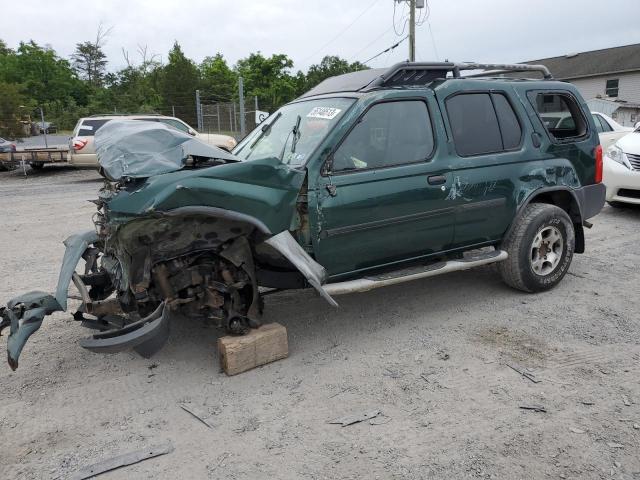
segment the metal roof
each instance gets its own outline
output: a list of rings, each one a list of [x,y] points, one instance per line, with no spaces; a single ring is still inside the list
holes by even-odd
[[[527,64],[543,64],[553,72],[555,78],[564,80],[634,71],[640,71],[640,44],[629,45],[571,54],[525,62]]]

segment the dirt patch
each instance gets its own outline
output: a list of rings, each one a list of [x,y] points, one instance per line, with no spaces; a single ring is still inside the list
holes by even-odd
[[[167,345],[150,361],[130,352],[103,356],[80,349],[77,340],[89,334],[65,312],[48,319],[26,346],[17,372],[0,364],[0,425],[2,478],[65,479],[82,466],[151,445],[172,441],[176,451],[106,475],[110,479],[208,478],[213,479],[339,479],[565,478],[569,479],[640,478],[640,389],[640,295],[635,293],[640,282],[640,212],[605,208],[586,232],[587,254],[575,256],[570,275],[553,291],[531,296],[504,287],[493,268],[482,268],[342,298],[336,311],[312,291],[278,293],[266,298],[266,321],[278,321],[289,329],[290,358],[230,378],[219,372],[215,342],[224,332],[198,321],[175,322]],[[1,230],[0,235],[0,301],[32,289],[54,289],[63,252],[62,241],[70,234],[90,228],[99,178],[95,172],[48,168],[24,179],[16,172],[0,173]],[[379,409],[378,423],[363,422],[346,427],[326,423],[332,419]],[[533,369],[542,382],[533,383],[504,365],[511,361]],[[214,428],[210,428],[180,408],[181,401],[196,405]],[[545,406],[546,414],[519,408],[531,404]]]

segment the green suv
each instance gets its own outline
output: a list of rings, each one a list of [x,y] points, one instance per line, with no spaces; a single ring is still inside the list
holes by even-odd
[[[67,286],[73,280],[84,302],[74,317],[98,332],[80,343],[91,351],[110,352],[131,348],[149,356],[165,343],[170,323],[189,317],[211,318],[232,333],[241,334],[260,324],[264,295],[278,290],[312,288],[336,307],[335,296],[494,263],[508,286],[534,293],[554,287],[566,274],[574,253],[585,252],[584,227],[603,208],[605,194],[598,132],[584,100],[573,85],[553,80],[544,66],[453,63],[403,63],[386,70],[368,70],[330,78],[300,98],[282,107],[237,145],[232,154],[211,147],[201,148],[193,138],[160,126],[131,126],[124,122],[108,123],[95,135],[99,158],[106,181],[97,201],[96,230],[69,237],[57,293],[34,292],[13,299],[3,311],[4,325],[10,325],[9,362],[14,369],[24,342],[39,326],[46,314],[66,308]],[[551,115],[573,118],[558,128],[542,120]],[[543,74],[539,80],[517,78],[516,72]],[[83,273],[74,272],[80,257],[86,261]],[[461,76],[462,70],[485,71]]]

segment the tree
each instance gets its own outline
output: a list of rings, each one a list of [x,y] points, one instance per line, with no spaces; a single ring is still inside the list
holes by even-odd
[[[24,98],[20,93],[17,85],[3,82],[0,82],[0,136],[12,138],[23,135],[22,126],[20,122],[22,113],[22,108],[26,102]]]
[[[325,56],[319,64],[312,65],[309,69],[306,75],[305,90],[309,90],[328,78],[334,76],[370,68],[359,62],[349,63],[348,61],[336,56]]]
[[[273,111],[296,96],[296,79],[289,73],[294,62],[284,54],[275,54],[268,58],[258,52],[238,61],[235,68],[238,75],[243,77],[245,87],[245,91],[248,96],[258,96],[261,108],[269,111]]]
[[[202,80],[202,87],[206,97],[213,98],[214,102],[219,102],[228,101],[237,96],[237,85],[238,79],[237,75],[229,66],[221,53],[217,53],[214,57],[207,56],[200,65],[200,72]]]
[[[177,41],[176,41],[168,56],[168,62],[162,70],[162,77],[160,83],[160,92],[163,98],[165,107],[169,109],[173,106],[194,106],[187,110],[192,114],[187,114],[184,120],[190,123],[197,123],[195,111],[195,91],[199,88],[200,82],[200,75],[197,67],[194,62],[186,57]]]
[[[94,42],[88,41],[76,44],[76,48],[75,52],[71,57],[74,70],[93,87],[97,87],[101,86],[106,71],[107,59],[102,49],[109,34],[113,28],[106,28],[100,23]]]

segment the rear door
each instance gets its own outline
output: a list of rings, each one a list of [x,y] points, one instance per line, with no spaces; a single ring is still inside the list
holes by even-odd
[[[481,91],[458,89],[450,93],[446,90],[438,94],[442,110],[446,115],[453,147],[448,154],[451,170],[452,184],[447,197],[456,211],[456,222],[453,245],[457,248],[486,244],[501,238],[515,215],[517,204],[514,181],[519,175],[518,164],[539,158],[539,152],[526,143],[531,140],[525,138],[526,120],[522,105],[510,95],[510,90],[494,89]]]
[[[317,192],[317,211],[313,212],[318,231],[314,237],[314,249],[320,263],[325,266],[333,277],[391,264],[441,251],[447,248],[452,240],[454,219],[453,210],[446,202],[446,176],[437,154],[441,146],[434,140],[443,129],[439,119],[434,121],[433,110],[437,109],[430,91],[419,96],[397,93],[395,98],[387,98],[369,105],[332,154],[328,175],[319,177]]]

